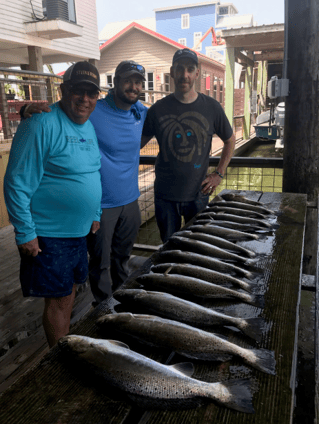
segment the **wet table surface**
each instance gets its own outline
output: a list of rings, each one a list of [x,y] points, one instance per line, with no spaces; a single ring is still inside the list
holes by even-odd
[[[259,240],[239,243],[254,251],[258,258],[255,265],[259,270],[254,279],[254,293],[264,295],[265,305],[264,309],[234,301],[216,301],[203,305],[229,315],[241,317],[262,317],[266,324],[259,343],[231,329],[218,330],[235,343],[248,348],[265,348],[275,352],[276,364],[276,375],[269,375],[255,369],[234,358],[226,362],[206,362],[191,360],[195,367],[193,378],[209,382],[214,382],[240,378],[250,378],[255,414],[241,413],[224,407],[215,403],[207,403],[194,409],[170,411],[140,409],[128,401],[122,393],[118,393],[106,384],[98,383],[80,367],[67,363],[61,350],[57,347],[51,349],[41,362],[31,369],[0,396],[0,422],[11,423],[60,423],[124,423],[128,424],[191,423],[234,423],[278,423],[283,424],[291,422],[293,412],[297,348],[298,318],[306,209],[306,195],[283,193],[237,192],[253,200],[259,201],[277,213],[268,218],[274,229],[264,234]],[[100,331],[95,323],[97,318],[105,314],[124,311],[144,313],[141,311],[129,311],[112,298],[93,311],[86,319],[79,323],[74,333],[103,339]],[[167,350],[148,347],[136,341],[118,337],[117,339],[127,343],[134,350],[162,363],[171,364],[182,362],[189,362],[189,360]],[[153,254],[137,272],[124,284],[124,288],[136,287],[134,279],[138,275],[149,271],[155,260]],[[167,250],[170,246],[168,242],[162,249]]]

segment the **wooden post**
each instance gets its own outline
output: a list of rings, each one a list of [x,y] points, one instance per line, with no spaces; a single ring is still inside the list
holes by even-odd
[[[235,48],[231,47],[226,47],[226,78],[225,101],[225,112],[228,119],[233,128],[234,121],[233,116],[234,118],[234,94],[235,72]]]
[[[303,2],[296,0],[288,0],[287,21],[288,60],[287,65],[287,77],[290,81],[289,86],[289,96],[286,97],[285,112],[284,146],[283,191],[295,193],[306,193],[308,202],[317,202],[319,191],[319,117],[318,113],[319,83],[319,35],[318,31],[319,13],[319,5],[317,0],[310,0]],[[308,208],[305,241],[305,265],[304,273],[314,276],[317,263],[316,258],[318,218],[316,208]]]
[[[263,79],[262,88],[262,92],[264,104],[265,107],[266,101],[267,90],[268,78],[268,61],[263,61],[263,76],[262,81]]]
[[[253,68],[251,66],[247,65],[245,76],[245,93],[244,114],[244,133],[243,138],[247,140],[250,136],[251,116],[251,102],[252,76],[252,72]]]
[[[8,140],[12,138],[12,134],[11,132],[9,118],[8,114],[9,110],[8,109],[8,105],[6,97],[4,83],[0,83],[0,113],[2,124],[4,136],[4,141],[5,139],[7,143],[9,141]]]

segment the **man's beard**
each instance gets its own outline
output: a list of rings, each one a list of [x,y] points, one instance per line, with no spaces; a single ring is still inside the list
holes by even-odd
[[[122,91],[118,89],[117,91],[116,89],[116,95],[123,103],[130,104],[135,104],[138,100],[141,94],[140,92],[135,99],[130,99],[126,97],[125,92]]]

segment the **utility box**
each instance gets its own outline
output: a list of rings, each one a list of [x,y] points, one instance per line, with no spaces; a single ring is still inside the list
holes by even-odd
[[[69,21],[69,19],[68,2],[64,0],[46,0],[46,16],[48,20],[57,19],[66,20],[64,21]]]
[[[275,98],[288,96],[289,92],[289,80],[287,79],[279,79],[275,76],[273,77],[272,77],[268,83],[267,92],[268,90],[268,97],[271,99],[275,99]]]

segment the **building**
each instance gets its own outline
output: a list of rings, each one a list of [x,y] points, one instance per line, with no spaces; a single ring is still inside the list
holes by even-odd
[[[155,9],[156,29],[157,32],[176,41],[181,44],[197,51],[223,63],[225,62],[225,47],[223,42],[218,37],[220,30],[224,29],[253,26],[253,15],[247,15],[239,16],[236,7],[231,3],[221,3],[217,1],[210,1],[193,4],[178,6],[173,6],[157,9]]]
[[[1,11],[0,20],[0,46],[1,52],[0,67],[14,67],[19,66],[23,69],[43,72],[43,65],[47,64],[69,62],[81,60],[99,60],[100,56],[98,38],[97,17],[95,0],[0,0]]]
[[[174,83],[170,75],[170,69],[172,62],[172,58],[176,50],[183,48],[183,46],[175,41],[143,26],[137,23],[133,22],[105,43],[100,47],[101,57],[98,66],[101,78],[101,86],[108,85],[113,87],[113,80],[116,66],[123,60],[133,60],[143,65],[146,70],[146,75],[145,90],[147,91],[143,100],[152,103],[163,95],[157,91],[168,93],[174,91]],[[200,74],[198,79],[195,84],[195,89],[200,92],[204,93],[215,98],[222,104],[224,104],[224,85],[225,66],[222,64],[198,52],[199,66]]]
[[[134,22],[143,26],[151,30],[156,31],[156,24],[155,17],[150,17],[152,18],[148,18],[129,20],[116,22],[112,22],[105,25],[101,32],[99,34],[99,39],[100,45],[104,44],[107,41],[113,37],[133,22]]]

